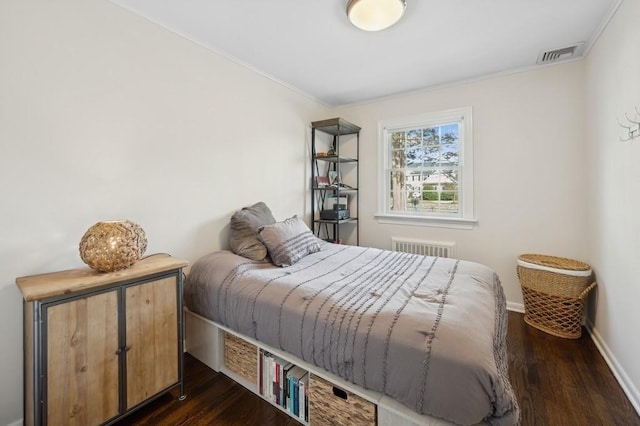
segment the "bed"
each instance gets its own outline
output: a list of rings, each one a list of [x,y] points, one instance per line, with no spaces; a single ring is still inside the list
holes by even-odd
[[[331,244],[317,239],[309,232],[302,232],[305,238],[284,238],[294,251],[311,244],[313,249],[296,254],[291,264],[277,266],[267,260],[252,260],[225,250],[210,253],[194,263],[185,282],[185,303],[189,311],[207,319],[218,326],[302,360],[363,389],[378,392],[421,418],[439,418],[455,424],[513,425],[519,423],[519,408],[509,381],[506,342],[507,319],[505,298],[497,275],[488,267],[468,261],[422,256],[370,248]],[[273,245],[269,252],[274,260],[278,256]],[[269,248],[269,235],[260,239]]]

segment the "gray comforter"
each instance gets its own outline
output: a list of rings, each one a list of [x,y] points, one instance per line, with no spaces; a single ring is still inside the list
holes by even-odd
[[[351,246],[324,244],[320,252],[307,256],[291,267],[280,268],[268,263],[251,261],[227,251],[214,252],[195,262],[185,283],[185,301],[190,310],[245,335],[295,355],[365,388],[381,392],[401,402],[420,414],[427,414],[461,424],[487,423],[505,425],[517,424],[519,419],[518,406],[508,378],[506,343],[507,320],[504,294],[497,275],[489,268],[472,262],[422,256]]]

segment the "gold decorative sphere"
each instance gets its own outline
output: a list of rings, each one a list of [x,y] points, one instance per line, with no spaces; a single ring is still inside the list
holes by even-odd
[[[79,245],[80,257],[90,268],[102,272],[110,272],[125,269],[137,262],[143,255],[147,247],[147,241],[145,232],[139,225],[128,220],[109,221],[99,222],[89,228],[82,238]]]

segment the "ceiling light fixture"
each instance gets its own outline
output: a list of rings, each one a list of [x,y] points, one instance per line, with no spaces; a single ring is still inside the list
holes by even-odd
[[[406,0],[349,0],[347,6],[347,15],[352,24],[361,29],[367,31],[379,31],[387,28],[393,25],[400,20],[406,8]]]

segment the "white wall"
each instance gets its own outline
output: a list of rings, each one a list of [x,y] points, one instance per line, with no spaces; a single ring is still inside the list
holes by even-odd
[[[236,208],[261,200],[269,203],[278,219],[307,210],[309,122],[330,117],[327,108],[106,1],[62,0],[56,2],[4,0],[0,4],[0,320],[0,426],[22,418],[22,299],[14,281],[15,277],[83,266],[76,247],[86,229],[96,221],[118,218],[134,219],[146,230],[149,242],[148,253],[165,252],[190,260],[225,245],[227,221]]]
[[[361,141],[361,214],[361,244],[389,249],[394,236],[456,242],[457,257],[487,264],[500,274],[508,300],[512,306],[522,305],[521,289],[516,275],[516,259],[519,254],[533,252],[583,259],[587,256],[585,228],[586,187],[583,183],[585,176],[583,68],[582,61],[472,82],[436,90],[418,92],[342,109],[337,113],[362,126]],[[465,106],[473,107],[475,213],[478,223],[474,230],[460,230],[426,227],[380,224],[372,217],[376,212],[377,135],[378,121],[391,118],[445,110]]]
[[[638,22],[640,15],[640,2],[625,0],[586,60],[587,112],[586,117],[588,157],[587,168],[589,172],[585,184],[589,189],[589,259],[597,273],[597,315],[595,319],[595,335],[635,406],[640,413],[640,314],[638,307],[640,293],[640,137],[631,142],[619,142],[619,137],[624,135],[624,130],[616,124],[616,118],[625,123],[624,113],[634,118],[634,107],[640,108],[640,26]]]

